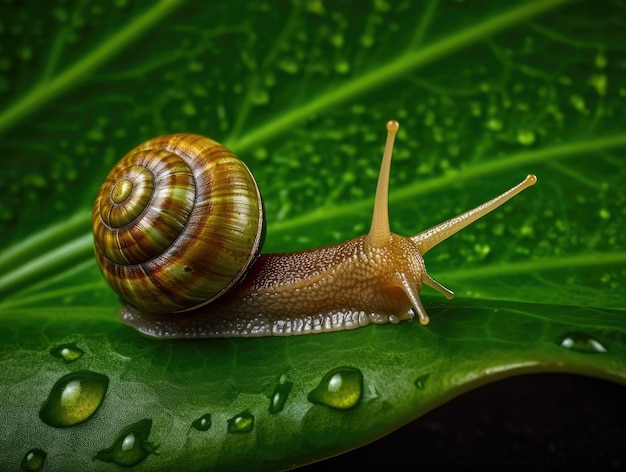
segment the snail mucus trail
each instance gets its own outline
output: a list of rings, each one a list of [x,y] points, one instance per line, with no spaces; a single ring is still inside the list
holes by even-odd
[[[124,323],[149,336],[163,338],[243,337],[305,334],[358,328],[373,323],[397,323],[417,316],[422,325],[430,322],[419,296],[423,283],[451,299],[455,294],[428,275],[422,256],[438,244],[536,183],[536,177],[530,174],[519,184],[484,204],[410,237],[390,232],[388,213],[388,191],[392,147],[400,124],[389,120],[387,138],[378,180],[371,226],[368,233],[343,243],[292,253],[259,254],[264,232],[264,215],[259,191],[247,167],[227,149],[214,141],[197,135],[177,134],[153,139],[131,151],[107,177],[96,200],[93,217],[96,256],[103,274],[122,300],[121,318]],[[243,235],[244,242],[230,240],[233,235]],[[213,278],[222,279],[212,288]]]

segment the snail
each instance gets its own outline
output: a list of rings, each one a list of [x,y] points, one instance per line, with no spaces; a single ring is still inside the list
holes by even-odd
[[[97,196],[92,216],[96,258],[106,280],[122,299],[121,321],[148,336],[164,338],[244,337],[314,333],[357,328],[372,323],[397,323],[417,316],[421,324],[428,324],[429,318],[419,296],[423,283],[451,299],[454,293],[429,276],[422,256],[438,244],[534,184],[537,179],[533,174],[499,196],[475,208],[410,237],[391,233],[388,218],[388,190],[392,147],[400,124],[390,120],[387,124],[387,137],[376,190],[372,222],[368,233],[343,243],[291,253],[260,254],[265,232],[265,218],[260,192],[250,171],[231,151],[211,139],[191,134],[176,134],[155,138],[131,150],[108,175]]]

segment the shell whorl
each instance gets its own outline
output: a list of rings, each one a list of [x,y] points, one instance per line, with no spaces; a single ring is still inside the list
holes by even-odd
[[[260,192],[249,169],[229,150],[211,139],[196,135],[176,134],[154,138],[130,151],[109,174],[98,192],[92,216],[96,257],[105,278],[122,299],[141,309],[158,312],[186,311],[208,303],[236,284],[259,253],[264,234],[264,218]]]

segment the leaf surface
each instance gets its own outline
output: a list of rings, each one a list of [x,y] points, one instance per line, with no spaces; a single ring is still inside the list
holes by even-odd
[[[626,12],[619,2],[589,3],[558,0],[519,2],[374,2],[357,6],[330,2],[212,3],[161,0],[149,6],[127,2],[56,2],[47,9],[9,3],[0,7],[2,47],[0,51],[0,125],[3,171],[0,176],[0,381],[6,399],[1,407],[11,426],[1,433],[0,463],[18,464],[31,446],[45,449],[51,470],[108,467],[91,459],[126,427],[145,418],[153,420],[149,440],[158,446],[137,468],[226,468],[277,469],[310,462],[371,442],[463,392],[499,378],[522,373],[564,371],[624,382],[626,317],[625,160],[626,52],[622,41]],[[92,253],[89,214],[99,185],[115,162],[132,147],[154,136],[179,131],[202,133],[226,144],[252,168],[262,190],[269,224],[264,252],[296,250],[344,241],[368,230],[386,120],[394,118],[401,122],[391,177],[390,208],[392,231],[412,235],[497,195],[531,172],[539,176],[538,185],[426,255],[429,273],[456,292],[458,298],[448,303],[423,290],[432,323],[424,328],[413,322],[334,333],[288,338],[161,342],[142,338],[117,322],[117,299],[101,278]],[[54,383],[66,373],[88,369],[108,376],[110,384],[101,407],[87,422],[64,430],[42,424],[37,413]],[[363,392],[356,407],[345,411],[309,402],[308,395],[329,371],[341,366],[359,369],[363,376]],[[282,412],[269,413],[269,397],[280,382],[293,384]],[[250,433],[227,433],[228,420],[247,410],[255,419]],[[69,343],[85,353],[71,364],[53,357],[49,350]],[[204,433],[192,428],[191,422],[210,412],[212,426]],[[25,438],[37,438],[37,444],[23,446]]]

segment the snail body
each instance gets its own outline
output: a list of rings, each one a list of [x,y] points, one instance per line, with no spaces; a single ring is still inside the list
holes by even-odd
[[[195,249],[199,243],[209,239],[204,233],[165,238],[158,234],[159,243],[140,244],[149,232],[145,222],[131,222],[131,216],[111,218],[115,212],[122,213],[118,207],[135,198],[141,186],[119,183],[131,179],[111,173],[103,185],[94,206],[93,219],[96,254],[103,274],[122,299],[121,320],[146,335],[162,338],[199,338],[247,336],[290,335],[352,329],[372,323],[397,323],[417,316],[422,325],[430,320],[418,296],[424,283],[451,299],[454,293],[429,277],[422,255],[458,231],[490,212],[537,181],[534,175],[497,197],[471,210],[416,235],[408,237],[392,233],[389,228],[387,195],[392,148],[399,124],[391,120],[387,125],[388,134],[377,187],[372,224],[369,232],[344,243],[291,253],[259,254],[264,232],[263,208],[258,188],[244,176],[245,184],[236,187],[235,204],[229,201],[222,211],[235,213],[237,222],[250,218],[252,223],[232,226],[221,218],[220,223],[231,235],[243,236],[244,243],[233,243],[237,252],[247,246],[250,253],[228,258],[242,260],[244,265],[229,269],[234,279],[222,282],[203,300],[196,294],[191,302],[181,302],[175,285],[180,284],[184,293],[203,285],[194,278],[217,271],[204,262],[217,247],[223,252],[226,242],[219,238],[205,249]],[[204,158],[197,161],[204,170],[191,175],[204,177],[207,167],[218,167],[206,164],[207,155],[213,154],[231,165],[232,153],[216,142],[198,136],[181,134],[157,138],[135,149],[121,161],[121,168],[137,167],[136,156],[147,159],[156,147],[158,154],[174,152],[182,144],[193,142],[203,150]],[[165,246],[164,254],[127,257],[131,263],[124,264],[116,249],[106,249],[117,241],[126,241],[127,246]],[[216,206],[207,204],[211,209],[199,214],[200,221],[190,220],[180,224],[177,212],[168,234],[204,227]],[[138,226],[142,235],[124,239],[117,232]],[[140,220],[151,212],[146,202],[139,211],[130,212]],[[208,195],[214,192],[216,185],[212,180],[204,190],[194,192]],[[156,262],[183,267],[166,270],[159,267]],[[192,203],[187,211],[180,212],[181,220],[196,209]],[[155,191],[147,200],[158,200],[161,191]],[[118,225],[109,236],[112,220]],[[233,180],[228,171],[221,178]],[[107,208],[112,198],[114,211]],[[168,206],[162,204],[156,216]],[[187,177],[178,177],[187,184]],[[118,260],[111,262],[111,253]],[[155,279],[166,274],[165,280]]]

